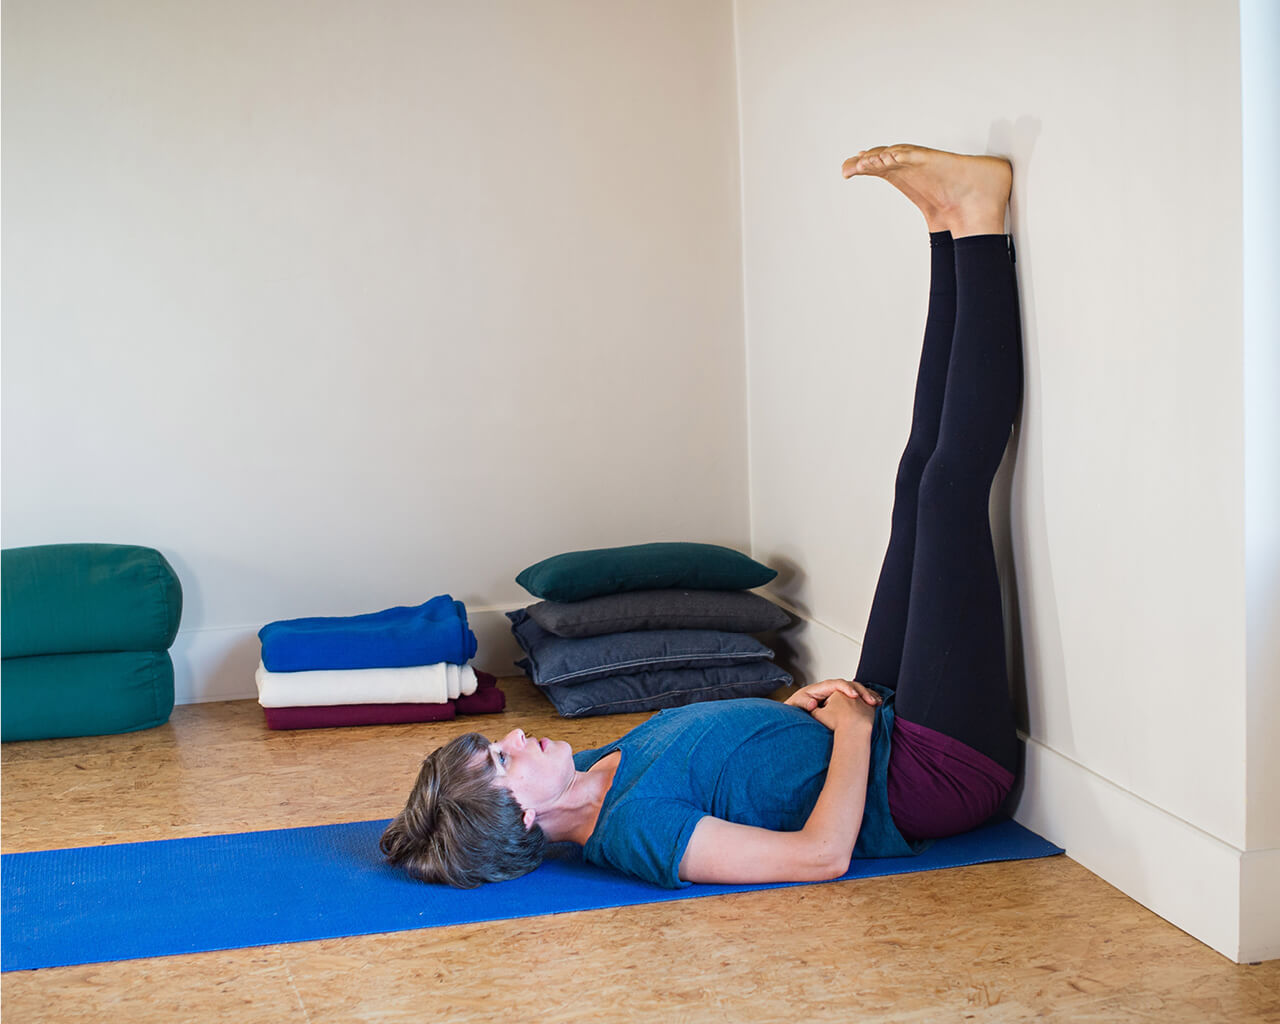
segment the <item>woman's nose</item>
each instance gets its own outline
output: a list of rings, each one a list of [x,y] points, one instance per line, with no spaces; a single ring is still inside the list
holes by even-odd
[[[504,738],[504,742],[513,745],[518,749],[524,745],[526,741],[526,736],[522,729],[515,728]]]

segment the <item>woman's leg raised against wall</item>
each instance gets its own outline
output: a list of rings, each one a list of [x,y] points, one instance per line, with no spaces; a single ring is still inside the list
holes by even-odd
[[[915,551],[919,485],[924,468],[936,447],[946,384],[956,312],[956,288],[953,239],[947,230],[930,233],[931,267],[929,302],[917,379],[910,432],[896,475],[890,535],[867,624],[856,679],[896,690],[902,656]]]
[[[989,521],[989,492],[1008,440],[1021,395],[1022,370],[1017,295],[1008,240],[1004,235],[979,235],[956,238],[957,319],[938,443],[921,479],[911,595],[896,705],[903,718],[957,739],[1012,771],[1016,768],[1016,738],[1006,671],[1003,611]]]
[[[1021,394],[1021,357],[1017,295],[1009,245],[1002,231],[1012,175],[1008,163],[989,157],[964,157],[916,147],[896,146],[867,151],[846,162],[846,175],[869,174],[886,178],[921,209],[931,232],[948,231],[955,237],[956,313],[936,443],[922,471],[917,492],[911,570],[896,687],[896,707],[902,718],[952,737],[1013,770],[1017,745],[1005,671],[1003,618],[988,517],[989,489],[1005,448]],[[868,642],[883,642],[869,622]]]

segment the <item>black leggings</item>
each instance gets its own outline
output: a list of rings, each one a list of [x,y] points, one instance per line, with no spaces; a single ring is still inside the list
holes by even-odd
[[[1012,772],[1016,770],[1017,744],[1007,677],[1002,606],[988,514],[990,488],[1009,438],[1021,396],[1022,370],[1018,301],[1011,240],[1002,234],[953,238],[943,231],[930,236],[932,267],[929,305],[909,439],[899,466],[889,542],[869,618],[856,678],[896,690],[896,712],[903,719],[943,733],[981,752]]]

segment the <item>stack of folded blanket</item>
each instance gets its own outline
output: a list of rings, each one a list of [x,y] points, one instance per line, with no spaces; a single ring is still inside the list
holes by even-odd
[[[255,677],[268,728],[289,729],[451,720],[458,714],[491,713],[503,710],[506,701],[493,676],[475,670],[468,663],[476,652],[476,639],[467,622],[465,606],[445,594],[416,607],[396,607],[365,615],[295,619],[269,623],[259,631],[263,656]]]
[[[778,629],[790,621],[790,615],[766,599],[747,591],[770,581],[777,573],[739,552],[715,545],[687,543],[659,543],[564,553],[542,561],[521,572],[516,581],[542,602],[508,613],[514,636],[528,657],[519,663],[564,717],[657,710],[706,700],[765,695],[792,682],[791,677],[771,662],[773,651],[751,635]]]

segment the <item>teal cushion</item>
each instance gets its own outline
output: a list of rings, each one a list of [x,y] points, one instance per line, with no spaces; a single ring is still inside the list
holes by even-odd
[[[533,595],[545,600],[571,602],[608,594],[668,588],[719,590],[746,590],[764,585],[776,577],[776,572],[735,550],[717,545],[682,542],[662,542],[646,544],[570,552],[551,557],[524,569],[515,580]]]
[[[4,658],[73,653],[168,650],[177,634],[182,608],[182,589],[174,570],[159,552],[147,547],[107,544],[58,544],[8,549],[0,553],[0,653]]]
[[[122,733],[157,726],[167,721],[174,704],[173,666],[168,651],[129,652],[55,655],[6,659],[0,662],[0,739],[8,741]]]

